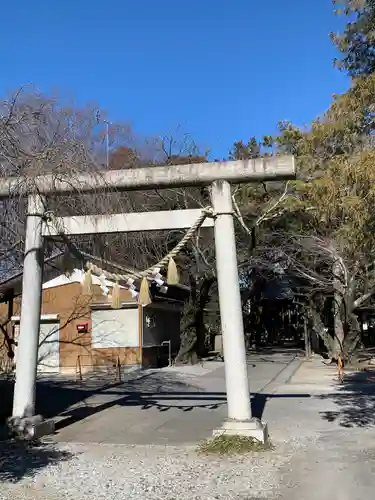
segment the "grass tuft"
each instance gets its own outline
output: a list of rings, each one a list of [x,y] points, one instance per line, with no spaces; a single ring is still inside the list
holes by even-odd
[[[254,438],[235,435],[227,435],[223,434],[212,439],[206,440],[199,444],[197,452],[205,455],[214,454],[222,456],[227,455],[245,454],[255,452],[268,451],[273,449],[271,443],[263,443]]]

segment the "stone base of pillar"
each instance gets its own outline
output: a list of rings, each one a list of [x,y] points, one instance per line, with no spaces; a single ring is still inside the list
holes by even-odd
[[[222,427],[213,431],[213,436],[215,437],[223,435],[230,436],[240,436],[253,438],[257,440],[262,443],[267,443],[269,439],[267,423],[262,422],[258,419],[254,418],[246,421],[241,421],[232,419],[228,419],[223,423]]]
[[[11,417],[8,421],[8,426],[10,433],[19,439],[28,440],[32,441],[37,440],[44,436],[49,435],[54,433],[55,427],[53,420],[45,420],[39,415],[35,415],[35,416],[19,418],[17,417]]]

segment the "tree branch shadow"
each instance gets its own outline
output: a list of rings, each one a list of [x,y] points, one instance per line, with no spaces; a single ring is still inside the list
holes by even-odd
[[[68,460],[74,456],[70,453],[65,451],[59,450],[53,445],[37,443],[31,443],[16,441],[4,441],[0,443],[0,482],[7,482],[16,483],[26,476],[32,476],[38,471],[49,465],[57,463],[61,461]]]
[[[126,406],[139,406],[143,409],[154,407],[163,412],[173,407],[185,411],[190,411],[192,407],[197,407],[214,409],[226,403],[226,395],[222,393],[216,393],[206,396],[204,390],[178,378],[172,374],[162,373],[147,373],[136,378],[119,382],[114,381],[104,375],[90,378],[81,383],[61,377],[51,378],[38,378],[36,386],[36,411],[46,418],[63,417],[64,423],[56,423],[56,430],[93,414],[118,404]],[[0,410],[0,424],[4,425],[6,420],[11,414],[14,380],[0,380],[1,405]],[[172,400],[180,402],[173,405]]]
[[[319,396],[319,399],[331,399],[338,408],[337,410],[320,412],[321,418],[329,422],[334,422],[345,428],[351,428],[355,427],[364,428],[375,427],[375,371],[367,371],[365,372],[358,372],[345,375],[343,383],[339,387],[338,391],[333,394],[323,395]]]

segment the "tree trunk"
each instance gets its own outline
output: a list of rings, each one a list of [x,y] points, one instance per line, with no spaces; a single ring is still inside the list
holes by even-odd
[[[188,303],[184,312],[183,322],[181,330],[181,343],[180,348],[175,360],[175,364],[195,364],[205,355],[207,350],[205,344],[207,331],[204,322],[204,310],[210,299],[210,290],[216,278],[211,274],[204,277],[198,292],[196,284],[196,279],[192,285],[192,291],[189,304]]]
[[[310,303],[310,309],[311,326],[314,331],[323,341],[328,353],[328,356],[332,357],[333,351],[333,340],[322,320],[319,312],[315,308],[314,304]]]
[[[311,356],[311,343],[310,334],[308,326],[308,321],[306,315],[304,315],[304,321],[303,325],[304,329],[304,339],[305,351],[305,355],[306,359],[310,358]]]
[[[349,362],[360,340],[361,332],[360,326],[356,315],[352,310],[348,315],[347,333],[346,333],[343,344],[343,349],[344,361]]]
[[[343,299],[345,290],[343,285],[342,278],[342,270],[339,261],[335,261],[333,265],[333,285],[334,291],[333,306],[334,330],[334,336],[332,350],[332,357],[337,361],[341,354],[342,356],[345,333],[344,326],[342,319]],[[346,310],[344,313],[346,317]]]
[[[310,305],[310,312],[314,330],[320,337],[323,341],[329,356],[332,361],[337,361],[340,354],[343,356],[343,362],[348,362],[356,348],[360,339],[361,329],[356,315],[353,309],[353,298],[349,291],[346,296],[342,298],[341,307],[346,309],[341,313],[340,322],[335,316],[335,335],[332,337],[322,321],[319,312],[315,309],[314,305]],[[344,322],[342,319],[344,315]]]

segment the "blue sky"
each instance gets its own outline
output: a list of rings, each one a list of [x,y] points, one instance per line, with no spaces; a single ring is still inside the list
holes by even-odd
[[[268,0],[260,2],[253,0],[61,0],[3,1],[1,12],[0,49],[1,59],[0,92],[4,93],[26,83],[33,83],[43,91],[60,90],[64,96],[74,97],[80,102],[95,102],[108,111],[111,120],[132,121],[136,131],[147,134],[173,133],[179,126],[204,147],[213,149],[212,157],[225,157],[233,141],[274,132],[277,120],[288,119],[299,124],[308,122],[328,107],[332,94],[345,91],[348,85],[347,78],[331,65],[336,52],[329,39],[329,32],[337,30],[344,22],[333,15],[331,0]]]

